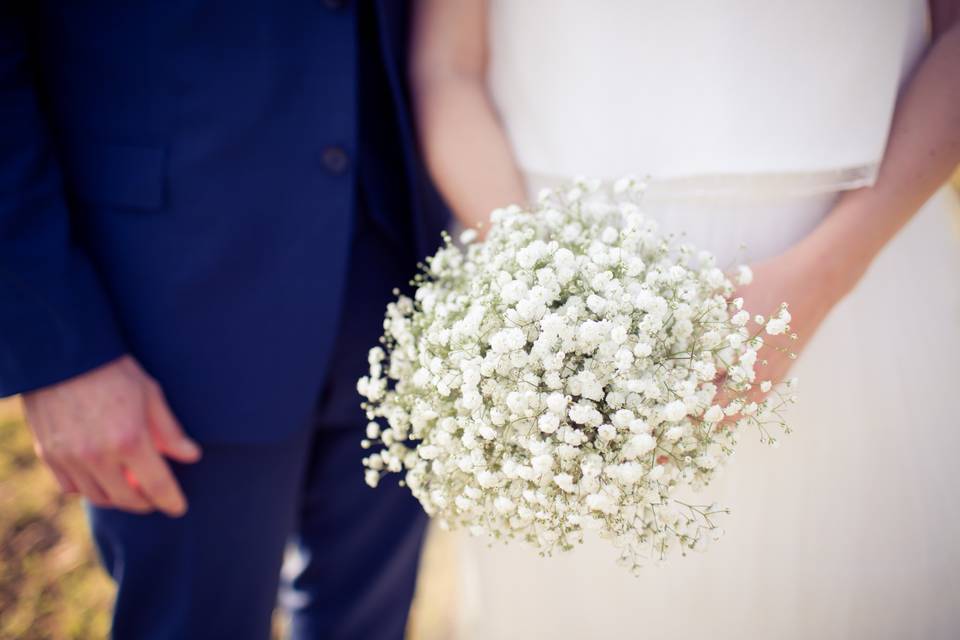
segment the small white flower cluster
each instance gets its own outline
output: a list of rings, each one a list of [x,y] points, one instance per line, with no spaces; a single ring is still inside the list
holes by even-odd
[[[357,383],[370,422],[364,447],[380,446],[364,459],[367,483],[375,487],[385,472],[406,472],[405,483],[442,527],[466,527],[475,535],[524,540],[546,553],[575,546],[586,530],[596,530],[616,543],[626,566],[637,568],[647,559],[660,560],[672,549],[701,549],[721,532],[713,517],[724,509],[680,501],[678,490],[704,487],[733,452],[739,426],[751,422],[771,441],[767,425],[786,427],[779,412],[790,399],[778,393],[750,401],[750,389],[771,390],[770,381],[756,383],[755,366],[764,328],[770,335],[787,332],[790,319],[785,304],[773,318],[751,317],[739,299],[729,300],[736,287],[709,255],[688,245],[674,246],[641,211],[643,184],[626,178],[611,186],[582,179],[560,192],[544,191],[530,212],[514,206],[494,212],[487,241],[471,244],[474,231],[464,232],[465,250],[447,241],[415,280],[415,298],[401,296],[387,308],[383,345],[369,351],[370,374]],[[753,275],[742,266],[736,280],[745,285]],[[719,392],[729,399],[718,405]]]

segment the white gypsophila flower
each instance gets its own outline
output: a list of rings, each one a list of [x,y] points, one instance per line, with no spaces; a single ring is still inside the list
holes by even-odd
[[[722,420],[724,416],[723,409],[717,405],[713,405],[704,413],[703,417],[704,421],[710,423],[714,423],[718,422]]]
[[[442,529],[460,528],[498,540],[522,540],[546,554],[574,547],[589,529],[614,542],[628,568],[663,559],[673,551],[703,549],[721,531],[716,522],[721,506],[688,504],[677,493],[705,488],[732,455],[739,431],[756,425],[763,441],[775,443],[768,426],[783,423],[779,412],[794,396],[781,397],[769,381],[755,384],[762,331],[774,336],[789,331],[790,317],[785,305],[769,318],[758,317],[754,326],[741,298],[730,300],[736,287],[708,252],[673,243],[642,211],[643,181],[626,177],[612,186],[583,178],[559,191],[544,190],[528,211],[514,205],[493,211],[487,239],[479,244],[472,229],[460,235],[461,247],[448,238],[414,281],[415,295],[401,295],[387,307],[382,345],[369,351],[369,373],[356,384],[369,420],[362,446],[375,449],[364,459],[366,484],[376,486],[385,474],[403,472],[405,484]],[[753,273],[746,267],[737,270],[736,285],[749,284]],[[756,384],[768,396],[758,401],[746,398]],[[719,390],[730,400],[718,405]]]
[[[779,318],[771,318],[766,325],[766,330],[769,335],[778,335],[784,333],[788,327],[787,323]]]
[[[680,421],[686,416],[687,410],[683,401],[677,400],[670,402],[664,406],[661,412],[663,420],[671,423]]]

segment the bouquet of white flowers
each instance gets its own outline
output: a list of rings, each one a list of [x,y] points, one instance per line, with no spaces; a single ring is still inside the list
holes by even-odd
[[[387,308],[383,343],[369,352],[370,373],[357,383],[370,421],[364,447],[380,446],[364,459],[367,483],[375,487],[385,472],[405,472],[405,483],[442,528],[466,527],[475,535],[524,540],[546,553],[572,547],[592,528],[615,542],[626,565],[636,568],[646,559],[662,560],[671,549],[701,549],[721,531],[715,522],[720,506],[692,504],[677,497],[683,489],[704,487],[733,452],[738,432],[747,424],[758,426],[762,440],[775,442],[770,425],[787,430],[780,411],[792,398],[771,390],[771,381],[758,382],[754,368],[764,335],[790,331],[786,304],[771,318],[752,317],[732,295],[736,287],[708,254],[659,234],[656,223],[641,213],[643,183],[628,177],[611,186],[581,179],[560,192],[544,191],[530,212],[514,206],[493,212],[487,241],[473,244],[474,231],[463,233],[464,250],[447,239],[417,277],[415,298],[401,296]],[[748,394],[756,385],[767,395],[754,402]],[[746,285],[752,274],[740,266],[737,280]]]

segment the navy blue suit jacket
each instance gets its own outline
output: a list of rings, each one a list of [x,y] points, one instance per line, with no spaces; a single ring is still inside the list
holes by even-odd
[[[358,3],[339,0],[90,0],[35,0],[4,4],[0,17],[0,397],[44,386],[81,373],[125,353],[133,354],[160,383],[188,430],[202,440],[265,441],[304,425],[323,381],[337,329],[358,185],[362,185],[373,216],[410,252],[410,263],[434,248],[447,216],[418,159],[403,87],[407,5],[393,0],[368,0],[375,27],[357,29]]]

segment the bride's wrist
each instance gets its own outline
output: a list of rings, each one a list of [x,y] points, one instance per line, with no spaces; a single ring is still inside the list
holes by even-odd
[[[846,194],[817,228],[792,249],[800,255],[802,268],[820,283],[824,293],[836,302],[852,291],[868,269],[874,258],[884,245],[885,237],[878,219],[883,212],[868,189]]]
[[[832,241],[823,237],[819,237],[814,234],[793,248],[800,271],[818,287],[820,294],[831,306],[838,302],[853,290],[869,266],[870,259],[847,243]]]

